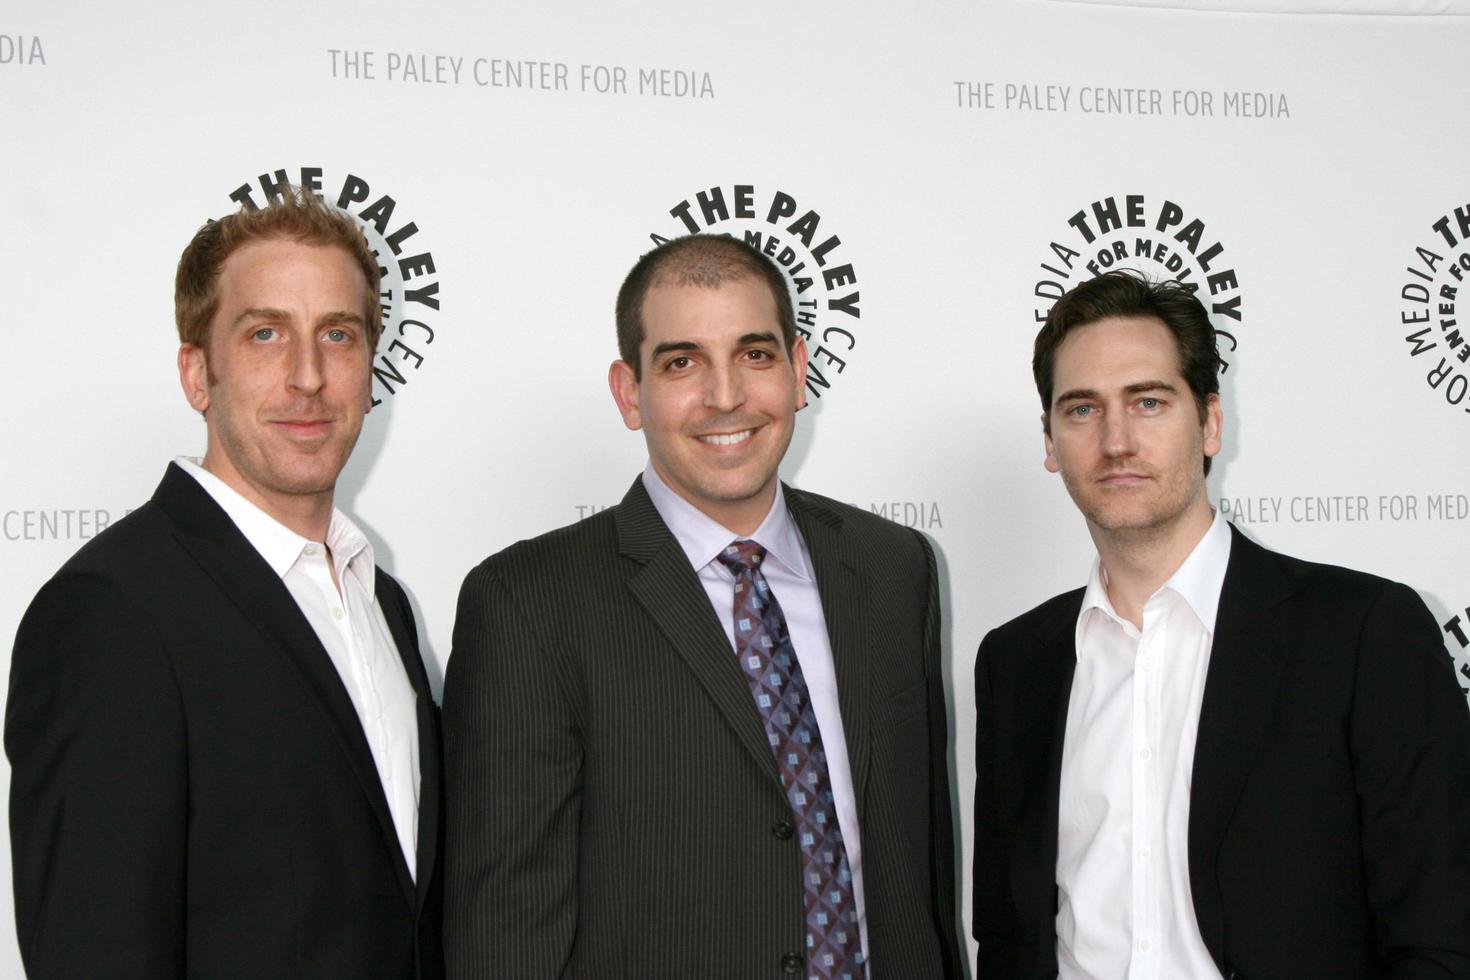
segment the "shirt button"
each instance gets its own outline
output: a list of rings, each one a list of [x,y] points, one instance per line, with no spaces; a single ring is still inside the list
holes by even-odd
[[[304,549],[304,553],[309,556],[314,556],[317,554],[317,550],[316,546],[312,544],[308,544]]]
[[[1151,948],[1151,942],[1146,938],[1139,940],[1139,947],[1141,951],[1148,952]]]
[[[1153,661],[1148,658],[1144,658],[1139,662],[1144,671],[1151,671],[1153,667]]]
[[[790,975],[800,974],[804,962],[802,957],[795,953],[786,953],[781,959],[781,968],[784,973]]]
[[[1147,748],[1143,748],[1139,753],[1139,757],[1143,760],[1148,761],[1151,757],[1151,751]]]
[[[1146,859],[1151,857],[1151,847],[1145,846],[1140,849],[1140,856]]]
[[[332,614],[334,619],[341,620],[343,617],[343,612],[341,608],[334,607],[332,610]]]
[[[791,821],[783,818],[775,821],[772,825],[771,829],[773,836],[780,840],[790,840],[794,834],[794,828]]]

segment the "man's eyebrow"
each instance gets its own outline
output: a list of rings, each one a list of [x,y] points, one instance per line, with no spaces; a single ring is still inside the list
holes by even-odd
[[[650,353],[650,358],[653,359],[670,352],[687,352],[698,351],[702,349],[701,345],[692,341],[668,341],[656,345]],[[770,331],[748,333],[741,336],[738,341],[738,346],[746,346],[762,344],[775,344],[779,342],[776,334]]]
[[[1153,391],[1161,391],[1175,394],[1179,393],[1177,387],[1165,381],[1159,380],[1146,380],[1129,384],[1123,387],[1122,391],[1126,394],[1138,394]],[[1054,404],[1076,400],[1096,400],[1100,395],[1095,389],[1085,388],[1072,389],[1055,396]]]
[[[250,308],[241,312],[234,320],[232,326],[237,326],[249,320],[257,319],[268,320],[288,320],[292,318],[287,311],[275,308]]]
[[[243,311],[235,318],[233,325],[237,326],[249,320],[289,321],[293,319],[292,314],[285,310],[276,308],[251,308]],[[365,320],[360,313],[349,311],[333,311],[321,315],[317,320],[317,324],[324,325],[347,323],[365,325]]]
[[[1099,393],[1092,389],[1077,388],[1079,389],[1072,389],[1057,395],[1053,398],[1053,403],[1056,404],[1066,401],[1096,399]]]
[[[1147,380],[1127,385],[1123,390],[1128,394],[1137,394],[1152,391],[1162,391],[1177,394],[1178,390],[1173,384],[1160,380]]]

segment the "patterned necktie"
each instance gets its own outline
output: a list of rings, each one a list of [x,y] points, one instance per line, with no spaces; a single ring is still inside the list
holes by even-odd
[[[783,612],[760,569],[766,550],[752,540],[735,541],[716,557],[734,574],[734,630],[736,651],[763,721],[796,824],[801,851],[806,916],[807,976],[813,980],[862,980],[865,974],[850,867],[834,805],[825,752],[806,682],[795,654]]]

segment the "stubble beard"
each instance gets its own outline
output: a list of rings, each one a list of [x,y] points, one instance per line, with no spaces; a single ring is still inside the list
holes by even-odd
[[[1201,473],[1198,478],[1161,484],[1158,472],[1150,472],[1151,482],[1140,487],[1110,491],[1097,485],[1096,480],[1100,474],[1090,474],[1082,486],[1065,471],[1062,476],[1068,492],[1091,528],[1119,539],[1138,542],[1168,539],[1187,518],[1196,500],[1203,495],[1204,479]]]

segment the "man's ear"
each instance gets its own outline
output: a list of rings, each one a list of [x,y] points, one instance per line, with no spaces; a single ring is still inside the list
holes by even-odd
[[[1049,413],[1044,411],[1041,416],[1041,421],[1044,438],[1045,455],[1044,466],[1049,472],[1058,473],[1060,469],[1050,431],[1049,418]]]
[[[372,387],[374,375],[372,369],[373,361],[376,356],[375,348],[368,353],[368,369],[363,384],[363,411],[364,415],[370,414],[374,406]]]
[[[1224,421],[1223,410],[1218,393],[1207,395],[1203,423],[1203,454],[1207,457],[1215,457],[1223,448],[1223,435]]]
[[[798,391],[796,409],[801,410],[807,406],[807,396],[806,379],[809,360],[809,353],[803,337],[797,336],[790,352]]]
[[[616,360],[609,366],[608,381],[610,390],[626,427],[631,430],[639,430],[642,426],[641,412],[639,406],[640,387],[633,366],[622,360]]]
[[[180,346],[177,359],[180,381],[185,396],[192,408],[202,414],[206,412],[210,403],[207,355],[204,349],[191,343],[185,343]]]

